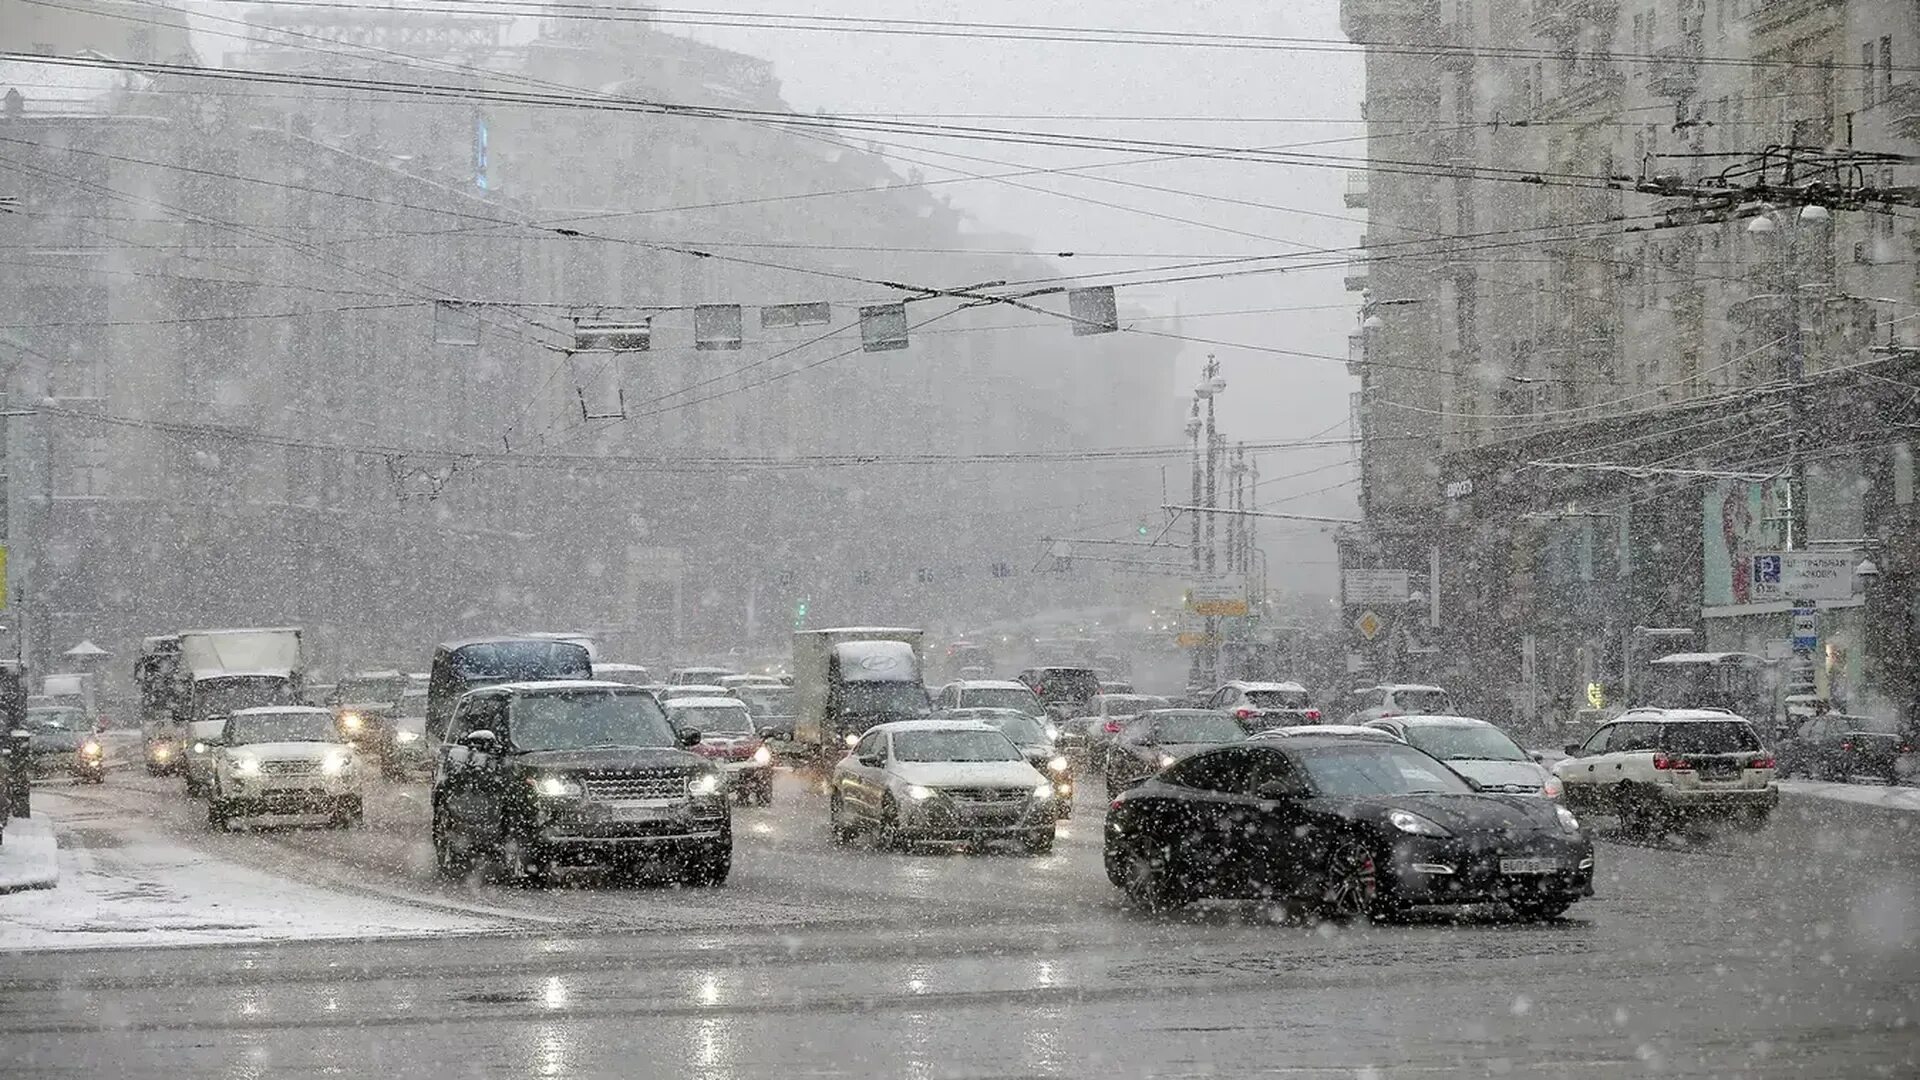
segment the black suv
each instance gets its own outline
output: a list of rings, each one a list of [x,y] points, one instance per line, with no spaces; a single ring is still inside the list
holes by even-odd
[[[675,881],[698,886],[722,885],[731,870],[732,836],[725,776],[686,748],[699,741],[699,732],[676,732],[653,694],[631,686],[590,680],[500,684],[470,692],[458,699],[436,767],[432,791],[432,835],[437,867],[444,877],[463,877],[478,864],[494,877],[540,882],[562,865],[666,866]]]

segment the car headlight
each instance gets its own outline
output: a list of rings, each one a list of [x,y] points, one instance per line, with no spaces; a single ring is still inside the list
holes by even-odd
[[[1166,753],[1161,753],[1157,760],[1158,767],[1163,769],[1168,767],[1175,763],[1176,759],[1173,755]]]
[[[1447,837],[1452,834],[1440,825],[1420,815],[1401,809],[1393,809],[1388,816],[1389,822],[1399,831],[1411,834],[1434,837]]]
[[[258,775],[261,770],[261,763],[258,757],[251,755],[235,755],[229,758],[229,765],[234,776],[249,776]]]
[[[192,752],[196,754],[205,754],[208,749],[207,745],[203,742],[195,742],[192,747]]]
[[[704,797],[716,795],[720,792],[724,784],[723,776],[716,772],[704,772],[691,777],[688,783],[688,794],[695,797]]]
[[[756,764],[764,766],[770,764],[772,759],[772,754],[769,748],[763,745],[755,750],[751,760]]]
[[[1576,832],[1580,830],[1580,823],[1576,816],[1564,806],[1556,806],[1557,817],[1562,828],[1570,832]]]
[[[859,736],[849,733],[844,738],[845,745],[850,749],[858,745],[859,740]]]
[[[532,787],[536,795],[549,798],[577,798],[583,794],[583,788],[579,781],[569,777],[558,775],[549,775],[536,778],[532,782]]]
[[[1059,727],[1050,723],[1045,726],[1045,734],[1049,740],[1057,740],[1061,733]]]
[[[333,776],[341,775],[350,767],[353,762],[352,756],[345,752],[336,751],[327,753],[321,761],[321,770],[324,775]]]
[[[1035,786],[1032,791],[1032,794],[1035,799],[1049,799],[1053,797],[1054,791],[1053,782],[1047,781]]]
[[[1064,773],[1069,770],[1070,764],[1067,758],[1062,755],[1056,755],[1049,760],[1048,765],[1051,770],[1056,773]]]
[[[364,718],[360,713],[348,712],[340,715],[339,723],[342,730],[348,733],[357,733],[364,727]]]
[[[918,784],[907,787],[907,793],[910,798],[916,801],[925,801],[935,796],[937,792],[930,788]]]
[[[419,741],[422,737],[420,732],[405,730],[395,732],[395,741],[398,743],[411,743]]]
[[[172,754],[172,748],[168,745],[162,744],[153,748],[153,756],[155,760],[164,762],[170,758]]]
[[[1549,774],[1542,783],[1541,795],[1546,798],[1557,798],[1561,795],[1563,790],[1561,782],[1557,776]]]
[[[82,747],[81,752],[83,756],[94,758],[99,758],[102,754],[102,747],[98,742],[88,741]]]

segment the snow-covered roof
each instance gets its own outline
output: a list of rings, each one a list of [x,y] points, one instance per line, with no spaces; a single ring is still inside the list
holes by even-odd
[[[1278,691],[1283,692],[1306,693],[1306,689],[1302,684],[1290,681],[1269,682],[1236,680],[1225,684],[1246,691]]]
[[[245,716],[295,714],[314,714],[332,717],[332,710],[320,707],[295,705],[269,705],[249,707],[233,711],[229,716]]]
[[[1670,654],[1651,661],[1655,665],[1677,665],[1722,663],[1731,660],[1751,661],[1765,663],[1765,658],[1753,654],[1740,652],[1695,652]]]
[[[1408,715],[1389,718],[1395,722],[1409,726],[1432,727],[1496,727],[1489,722],[1473,718],[1445,715]]]
[[[1726,710],[1699,708],[1668,708],[1649,707],[1632,709],[1614,718],[1613,721],[1631,720],[1635,719],[1646,720],[1700,722],[1748,723],[1747,718]]]
[[[1324,736],[1344,738],[1372,738],[1388,741],[1396,741],[1392,733],[1381,729],[1358,725],[1328,724],[1324,725],[1294,725],[1264,730],[1255,734],[1252,738],[1286,738],[1306,736]]]
[[[106,67],[44,62],[26,59],[0,60],[0,96],[11,90],[19,91],[23,112],[27,115],[102,116],[115,114],[114,97],[120,93],[147,90],[152,84],[152,79],[136,72]],[[74,55],[96,59],[112,59],[88,49]]]
[[[999,733],[997,729],[981,721],[937,719],[922,719],[918,720],[894,721],[876,725],[868,730],[890,733],[929,731],[982,731]]]
[[[665,703],[665,707],[670,711],[689,708],[735,708],[743,710],[747,708],[746,703],[736,698],[713,696],[698,696],[694,697],[677,697]]]
[[[673,693],[676,697],[699,696],[725,697],[728,689],[722,686],[710,684],[677,684],[665,686],[664,689]]]
[[[991,689],[1032,691],[1029,687],[1022,683],[1011,680],[958,680],[948,686],[962,690],[982,690]]]
[[[839,642],[833,649],[840,661],[840,678],[850,682],[888,682],[911,678],[916,668],[915,656],[910,645],[904,642],[892,640]]]
[[[1445,693],[1445,688],[1428,684],[1381,684],[1373,688],[1392,692],[1407,691],[1415,691]]]
[[[513,693],[591,689],[629,691],[635,691],[641,689],[632,685],[605,680],[583,679],[539,680],[503,683],[481,688],[473,692],[498,691],[502,690]]]

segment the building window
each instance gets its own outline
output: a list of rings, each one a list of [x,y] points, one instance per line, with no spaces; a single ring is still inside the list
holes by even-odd
[[[1882,36],[1879,41],[1879,63],[1880,85],[1879,100],[1884,102],[1891,99],[1893,92],[1893,75],[1892,42],[1891,36]]]
[[[93,498],[105,496],[108,476],[106,436],[96,432],[63,432],[57,443],[58,452],[53,463],[54,481],[55,498]]]

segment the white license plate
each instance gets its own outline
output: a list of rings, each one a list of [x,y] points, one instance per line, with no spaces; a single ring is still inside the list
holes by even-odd
[[[670,816],[672,811],[671,807],[648,803],[612,803],[610,807],[612,818],[624,821],[650,821]]]
[[[1551,858],[1502,858],[1500,862],[1500,873],[1512,875],[1553,873],[1561,869],[1559,861]]]

